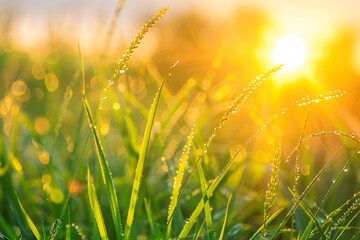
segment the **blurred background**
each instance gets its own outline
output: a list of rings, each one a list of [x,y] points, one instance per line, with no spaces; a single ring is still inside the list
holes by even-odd
[[[339,89],[347,91],[346,96],[324,108],[311,114],[317,127],[312,130],[328,130],[335,126],[343,130],[360,134],[360,99],[358,94],[360,87],[360,15],[356,12],[360,5],[359,1],[304,1],[295,3],[277,0],[270,3],[263,1],[180,1],[125,1],[118,18],[108,45],[105,44],[111,21],[119,1],[72,1],[68,0],[56,1],[13,1],[1,0],[0,17],[1,88],[2,100],[0,104],[0,112],[5,116],[8,112],[5,93],[18,88],[18,93],[13,93],[19,102],[24,105],[35,115],[44,111],[32,105],[43,98],[44,89],[38,87],[30,91],[27,86],[40,86],[40,80],[45,80],[47,90],[55,95],[63,95],[77,67],[77,45],[79,41],[86,60],[94,65],[99,59],[95,56],[106,55],[100,60],[109,66],[109,77],[114,62],[119,58],[131,39],[153,13],[165,5],[170,7],[169,13],[148,33],[135,53],[130,65],[140,68],[138,79],[131,79],[130,90],[140,101],[146,102],[152,97],[148,95],[148,81],[142,77],[147,71],[150,75],[161,77],[176,60],[181,61],[172,80],[166,83],[171,94],[176,94],[189,79],[193,79],[202,86],[207,96],[200,92],[193,98],[214,107],[211,111],[212,116],[218,115],[249,82],[262,72],[277,63],[285,64],[284,68],[268,82],[265,89],[260,89],[257,100],[257,105],[251,110],[257,113],[253,117],[267,119],[278,109],[304,96]],[[190,119],[197,118],[202,112],[194,106]],[[119,89],[123,85],[119,79]],[[51,100],[46,103],[51,106]]]

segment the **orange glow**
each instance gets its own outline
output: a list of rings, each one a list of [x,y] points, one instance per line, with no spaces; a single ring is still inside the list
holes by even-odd
[[[70,192],[70,193],[74,194],[79,192],[81,189],[81,184],[77,181],[76,181],[72,184],[69,183],[68,185],[68,189]]]

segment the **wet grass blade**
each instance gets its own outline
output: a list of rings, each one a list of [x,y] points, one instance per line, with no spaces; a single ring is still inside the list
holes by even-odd
[[[312,222],[314,222],[316,226],[317,227],[322,239],[326,240],[326,237],[321,227],[316,218],[312,213],[309,207],[305,205],[305,203],[299,199],[293,191],[289,188],[289,190],[292,195],[297,202],[300,206],[310,218]]]
[[[182,183],[183,178],[186,166],[188,165],[188,159],[192,144],[192,139],[193,141],[195,131],[195,127],[193,127],[188,137],[188,140],[185,145],[183,150],[183,154],[179,162],[179,166],[175,180],[173,186],[171,199],[168,210],[168,219],[167,217],[168,224],[167,228],[168,230],[166,239],[170,238],[169,237],[170,229],[171,229],[172,219],[170,219],[175,209],[176,205],[178,201],[179,194]]]
[[[93,135],[100,166],[101,171],[104,183],[105,184],[109,200],[115,228],[117,239],[123,239],[122,225],[121,221],[119,208],[117,199],[116,192],[113,182],[109,168],[108,163],[105,158],[102,147],[98,138],[98,134],[93,119],[89,105],[88,101],[85,94],[85,90],[84,88],[82,96],[84,105]]]
[[[232,195],[230,195],[227,205],[225,214],[224,219],[224,221],[221,232],[219,239],[220,240],[224,239],[223,238],[225,229],[226,223],[228,212],[229,205],[232,197]]]
[[[359,211],[351,218],[353,219],[350,219],[346,225],[347,226],[341,227],[342,230],[337,237],[336,240],[340,240],[340,238],[345,231],[345,230],[349,229],[349,226],[354,219],[355,221],[355,219],[360,213],[360,211]]]
[[[85,140],[84,146],[83,146],[80,157],[79,158],[76,162],[74,171],[73,176],[71,181],[71,185],[73,185],[75,181],[83,159],[89,140],[91,136],[91,129],[90,129]],[[78,50],[80,67],[83,85],[83,91],[85,91],[85,78],[84,65],[81,51],[80,42],[78,42]],[[60,226],[59,227],[61,231],[62,224],[62,220],[64,216],[70,200],[71,195],[71,191],[68,191],[62,208],[60,218],[59,217],[60,222]],[[57,235],[55,233],[54,239],[56,239]]]
[[[268,219],[266,223],[259,228],[256,232],[249,240],[255,240],[258,236],[260,234],[263,232],[264,227],[269,225],[277,216],[288,208],[292,203],[292,201],[291,201],[285,205],[277,211]]]
[[[146,156],[150,140],[151,133],[158,105],[160,98],[161,92],[163,88],[165,80],[169,76],[168,72],[163,79],[160,86],[159,90],[156,95],[149,112],[149,116],[147,122],[141,147],[138,160],[137,165],[135,172],[135,177],[133,183],[133,187],[131,195],[129,207],[126,224],[125,229],[125,239],[130,239],[132,225],[133,223],[135,210],[136,206],[143,173],[143,169]]]
[[[30,228],[34,235],[37,240],[41,240],[42,239],[40,234],[35,225],[31,219],[26,212],[21,203],[16,193],[15,194],[16,198],[18,202],[18,204],[25,219]]]
[[[334,160],[337,155],[344,147],[346,145],[348,141],[346,141],[334,154],[321,170],[317,174],[306,188],[299,198],[299,200],[303,200],[307,194],[312,188],[325,171],[330,165]],[[298,200],[293,206],[288,213],[284,218],[278,227],[271,239],[272,240],[274,239],[281,230],[285,224],[289,219],[291,216],[295,211],[299,204]]]
[[[98,228],[101,239],[109,239],[107,235],[107,233],[101,210],[94,186],[91,182],[91,176],[89,166],[88,167],[88,185],[87,183],[88,190],[88,194],[91,208],[95,218]]]
[[[358,154],[358,151],[356,151],[352,156],[352,157],[348,159],[340,173],[338,175],[336,179],[332,183],[330,188],[326,194],[319,207],[315,215],[316,216],[317,216],[324,205],[328,199],[334,188],[337,184],[344,173],[348,171],[349,166],[351,163],[355,158]]]
[[[201,187],[203,198],[205,198],[205,207],[204,207],[206,223],[207,227],[208,238],[211,240],[214,240],[213,227],[212,217],[211,215],[210,208],[210,204],[209,200],[207,200],[209,196],[208,197],[206,189],[207,191],[206,181],[201,162],[198,166],[198,170],[201,186]],[[201,155],[204,157],[205,157],[205,155]]]

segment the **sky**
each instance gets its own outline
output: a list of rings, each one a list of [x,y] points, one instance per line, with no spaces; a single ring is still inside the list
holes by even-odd
[[[195,11],[205,15],[210,22],[228,18],[234,10],[243,7],[256,7],[269,15],[279,28],[277,30],[279,35],[294,34],[299,36],[306,41],[320,41],[326,38],[331,38],[335,31],[340,27],[348,26],[355,30],[358,37],[354,57],[359,64],[358,69],[360,73],[360,15],[358,11],[360,7],[360,1],[356,0],[339,1],[335,0],[318,0],[314,1],[306,0],[299,1],[283,0],[266,1],[262,0],[229,0],[225,1],[215,0],[184,0],[180,1],[168,0],[126,0],[118,21],[115,35],[120,36],[123,40],[128,41],[151,15],[163,6],[169,6],[170,10],[166,16],[167,20],[173,18],[180,14],[191,11]],[[12,40],[16,46],[31,49],[49,35],[45,30],[51,25],[54,31],[70,36],[81,41],[85,52],[87,45],[90,50],[94,41],[104,41],[99,38],[99,32],[105,34],[108,28],[111,17],[119,1],[115,0],[58,0],[54,1],[44,0],[0,0],[0,15],[12,10],[15,14],[12,32]]]
[[[125,31],[133,31],[140,25],[155,11],[164,6],[171,7],[167,17],[172,17],[184,12],[196,10],[206,14],[207,12],[212,19],[225,18],[232,12],[235,6],[247,5],[248,6],[257,6],[272,15],[279,23],[291,25],[295,28],[302,24],[307,25],[312,24],[326,26],[326,23],[345,24],[350,24],[355,26],[360,30],[360,15],[357,10],[360,9],[360,1],[356,0],[348,0],[344,1],[334,0],[320,0],[312,1],[308,0],[296,1],[275,0],[271,1],[257,0],[229,0],[225,1],[215,0],[197,0],[199,1],[187,0],[178,1],[170,0],[154,0],[150,1],[146,0],[130,0],[126,1],[121,14],[119,27]],[[48,20],[55,16],[63,19],[65,25],[73,25],[78,26],[79,31],[86,30],[94,25],[89,23],[100,20],[107,22],[116,7],[118,0],[59,0],[55,1],[43,0],[0,0],[0,8],[3,12],[13,8],[17,13],[16,18],[20,25],[26,26],[30,25],[33,30],[46,26]]]

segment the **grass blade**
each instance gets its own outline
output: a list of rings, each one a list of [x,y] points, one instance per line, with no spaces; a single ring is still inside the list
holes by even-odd
[[[195,237],[194,236],[194,240],[197,240],[199,237],[201,233],[203,226],[204,225],[206,220],[204,218],[204,220],[201,225]]]
[[[15,195],[17,199],[19,206],[24,217],[26,221],[34,235],[37,240],[41,240],[42,239],[40,234],[35,225],[31,219],[26,212],[21,203],[16,193],[15,194]]]
[[[205,210],[205,216],[207,228],[208,237],[210,240],[214,240],[213,227],[212,219],[210,209],[210,204],[208,200],[206,200],[205,203],[204,212]],[[201,162],[198,166],[198,169],[201,186],[203,198],[208,199],[209,196],[207,194],[206,189],[207,191],[206,181]],[[201,155],[204,157],[205,157],[205,155]]]
[[[110,203],[111,210],[116,232],[117,239],[123,239],[123,234],[119,208],[117,199],[116,192],[113,182],[109,168],[108,163],[105,158],[102,147],[98,138],[98,134],[93,119],[89,105],[88,101],[85,94],[85,89],[83,89],[82,97],[84,105],[93,135],[100,166],[103,179],[107,192]]]
[[[281,144],[278,144],[276,148],[275,148],[272,166],[272,174],[270,180],[268,184],[268,188],[265,194],[264,209],[264,226],[262,238],[263,240],[266,235],[266,223],[270,212],[275,203],[276,199],[276,195],[275,191],[278,184],[278,177],[280,169],[281,159]]]
[[[101,239],[109,239],[107,235],[107,233],[101,210],[96,194],[95,188],[93,184],[91,182],[91,176],[89,166],[88,167],[88,185],[87,183],[88,190],[88,194],[91,208],[95,218],[98,228]]]
[[[169,74],[168,72],[163,79],[158,92],[157,93],[150,109],[149,114],[148,120],[146,126],[142,143],[140,150],[139,157],[136,168],[135,172],[135,176],[133,184],[133,187],[131,195],[130,202],[127,219],[125,229],[125,239],[129,239],[131,234],[131,230],[134,218],[135,209],[137,202],[143,171],[144,163],[150,140],[151,133],[156,113],[161,93],[164,83]],[[170,70],[176,65],[175,63]]]
[[[170,219],[175,209],[177,202],[178,202],[179,192],[182,182],[185,169],[188,164],[188,160],[190,151],[192,145],[192,141],[194,137],[195,129],[195,125],[191,130],[190,134],[189,134],[187,143],[185,145],[183,150],[183,154],[179,162],[179,167],[177,172],[177,176],[175,178],[173,186],[171,200],[169,205],[168,216],[167,220],[168,222],[168,227],[167,225],[168,233],[167,240],[169,238],[170,228],[171,230],[172,219]]]
[[[232,197],[232,195],[230,195],[227,205],[225,214],[223,226],[221,232],[219,239],[220,240],[224,239],[223,238],[226,224],[226,220],[227,218],[229,205]]]
[[[255,240],[259,234],[263,232],[264,231],[264,227],[269,225],[277,216],[289,207],[292,203],[292,201],[291,201],[285,205],[271,216],[272,217],[268,218],[267,222],[262,225],[249,240]]]
[[[293,191],[289,188],[289,190],[292,195],[296,201],[301,207],[310,218],[315,224],[318,229],[319,232],[321,236],[321,238],[325,240],[326,238],[326,237],[321,227],[316,218],[312,213],[308,206],[306,206],[304,202],[299,199]]]
[[[331,91],[325,95],[320,95],[313,97],[306,96],[305,100],[297,101],[280,110],[280,111],[276,113],[261,127],[251,136],[245,142],[239,149],[232,158],[218,175],[208,189],[207,195],[211,196],[214,191],[225,176],[228,171],[241,151],[266,127],[274,120],[278,117],[284,114],[288,111],[298,106],[302,106],[306,105],[310,103],[316,103],[335,98],[343,96],[344,91],[338,90],[334,90],[336,91]],[[189,219],[189,221],[183,228],[178,238],[186,237],[195,222],[197,218],[200,214],[204,205],[204,199],[203,197]],[[334,156],[320,172],[316,178],[312,181],[310,189],[314,185],[317,178],[319,177],[332,161]],[[214,129],[213,133],[205,145],[205,149],[211,141],[211,139],[215,137],[218,127]],[[234,105],[230,107],[230,109],[238,106],[239,102],[235,101]],[[230,115],[226,113],[222,120],[227,120]],[[281,227],[277,230],[280,231],[285,223],[282,223]],[[223,123],[219,123],[218,126],[222,126]],[[202,159],[200,157],[196,165]],[[308,194],[304,192],[303,194]]]
[[[154,235],[155,239],[160,239],[161,237],[161,233],[154,219],[151,209],[151,204],[149,199],[148,201],[145,197],[144,201],[145,203],[145,208],[149,222],[150,222],[151,228]]]
[[[321,170],[317,174],[306,188],[299,198],[299,200],[303,200],[307,194],[312,188],[320,177],[324,172],[330,165],[334,160],[337,155],[344,147],[347,143],[349,141],[346,141],[334,154]],[[271,240],[275,239],[275,238],[280,231],[288,220],[289,220],[290,216],[294,213],[299,204],[299,202],[296,202],[285,217],[284,218],[275,232]]]
[[[71,229],[70,225],[71,225],[70,209],[68,209],[68,222],[66,230],[66,240],[71,240]]]

